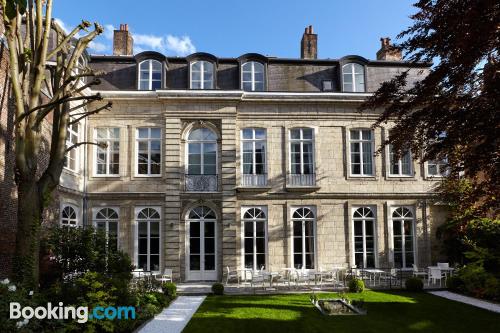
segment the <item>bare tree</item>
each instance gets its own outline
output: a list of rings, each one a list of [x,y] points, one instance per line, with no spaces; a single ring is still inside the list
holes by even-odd
[[[52,19],[52,0],[1,0],[6,39],[8,44],[10,65],[10,81],[15,110],[15,147],[16,181],[18,196],[18,215],[14,271],[14,278],[23,285],[37,287],[39,276],[38,258],[39,254],[39,234],[43,213],[50,201],[51,195],[58,185],[60,176],[64,165],[65,155],[68,151],[88,142],[79,142],[66,148],[67,127],[90,115],[111,107],[110,103],[95,109],[88,108],[92,101],[101,100],[100,94],[88,94],[88,88],[99,83],[95,73],[79,62],[87,46],[95,37],[103,32],[103,28],[96,22],[91,30],[91,23],[84,21],[67,34]],[[47,166],[40,169],[42,125],[49,115],[52,115],[49,162]]]

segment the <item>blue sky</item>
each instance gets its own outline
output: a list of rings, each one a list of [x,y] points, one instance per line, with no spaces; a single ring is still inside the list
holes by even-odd
[[[73,27],[83,19],[100,22],[107,31],[95,41],[90,52],[96,54],[110,54],[112,50],[112,29],[118,27],[122,23],[127,23],[134,37],[134,51],[157,50],[169,56],[184,55],[197,51],[208,52],[220,57],[236,57],[248,52],[255,52],[273,56],[296,58],[300,56],[300,40],[305,27],[311,23],[318,36],[318,58],[337,58],[350,54],[357,54],[373,60],[380,45],[380,37],[387,36],[394,40],[397,34],[411,24],[409,17],[416,10],[412,6],[413,0],[301,0],[266,0],[239,1],[219,0],[206,1],[182,0],[151,0],[135,1],[101,0],[69,1],[55,0],[54,5],[54,15],[67,28]]]

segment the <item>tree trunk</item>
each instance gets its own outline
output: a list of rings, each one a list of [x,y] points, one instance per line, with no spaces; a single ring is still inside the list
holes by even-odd
[[[42,206],[37,184],[33,176],[33,179],[24,180],[20,180],[18,187],[18,219],[16,241],[16,253],[14,265],[14,279],[23,286],[36,289],[38,287],[39,269],[39,250],[40,244],[39,235],[42,213]]]

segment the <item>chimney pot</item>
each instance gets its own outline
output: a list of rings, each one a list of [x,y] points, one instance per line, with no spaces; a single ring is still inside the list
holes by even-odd
[[[304,59],[317,59],[317,34],[314,34],[312,25],[310,25],[305,28],[305,31],[302,37],[301,44],[301,58]]]
[[[113,43],[113,55],[133,55],[133,39],[128,29],[128,24],[120,24],[120,30],[114,30]]]
[[[381,43],[381,47],[379,51],[378,50],[376,54],[377,60],[383,60],[400,61],[402,58],[402,54],[400,49],[396,47],[391,44],[391,39],[388,37],[382,37],[384,38],[380,38]]]

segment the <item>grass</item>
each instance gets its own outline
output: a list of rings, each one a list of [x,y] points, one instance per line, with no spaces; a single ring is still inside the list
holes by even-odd
[[[312,305],[309,300],[309,294],[298,294],[259,296],[209,296],[199,308],[185,329],[182,333],[210,332],[261,333],[270,332],[274,333],[317,332],[385,332],[389,333],[404,332],[499,332],[500,315],[467,305],[424,293],[390,292],[377,292],[368,290],[360,294],[348,294],[351,299],[364,299],[368,314],[364,316],[323,316]],[[337,294],[318,294],[319,298],[337,297]]]

